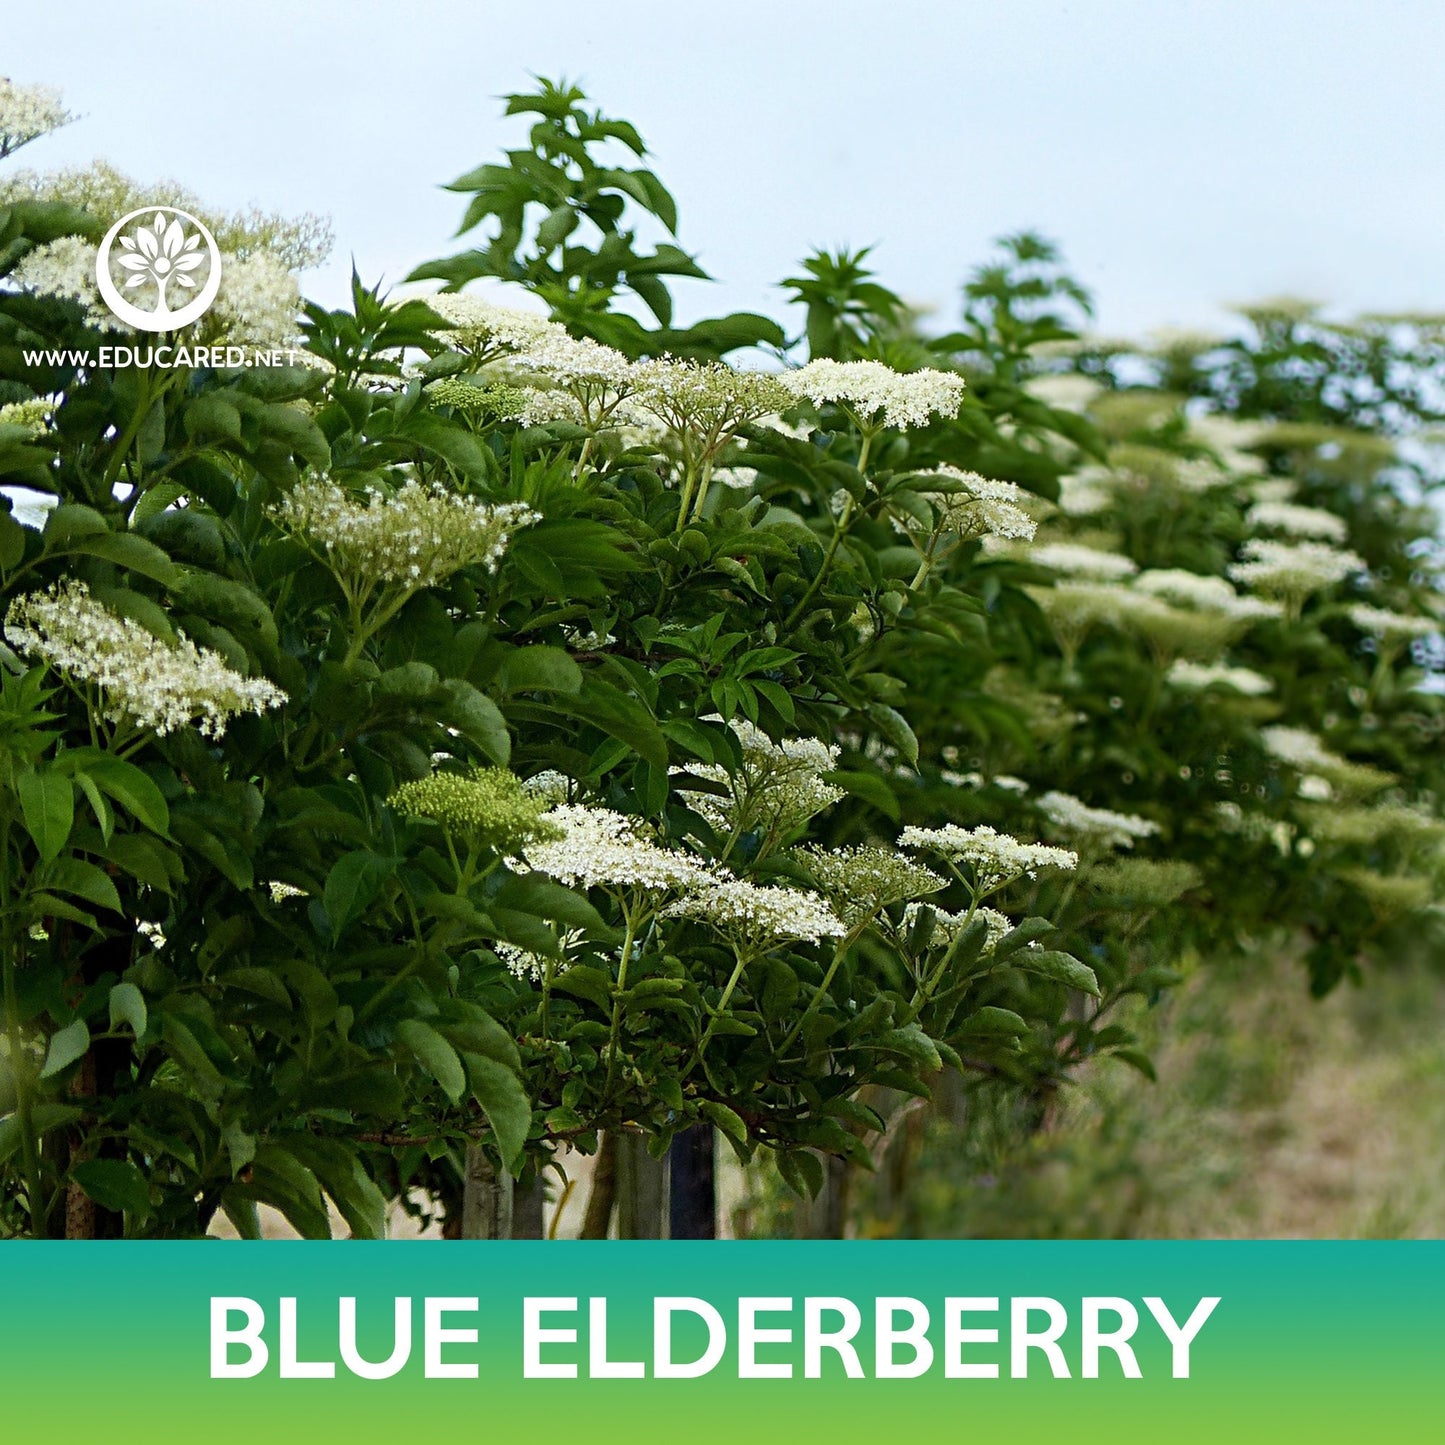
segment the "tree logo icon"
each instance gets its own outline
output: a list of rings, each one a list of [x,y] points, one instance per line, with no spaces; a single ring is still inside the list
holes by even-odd
[[[96,281],[107,306],[121,320],[140,331],[163,332],[178,330],[198,320],[214,302],[221,280],[220,251],[209,229],[196,216],[175,207],[154,204],[129,213],[112,226],[101,243],[96,262]]]

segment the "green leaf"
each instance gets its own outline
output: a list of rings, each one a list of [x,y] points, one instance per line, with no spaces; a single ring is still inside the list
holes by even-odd
[[[1056,931],[1056,925],[1050,920],[1037,916],[1030,916],[1023,919],[1013,928],[997,941],[991,955],[997,962],[1008,958],[1031,943]]]
[[[75,1164],[70,1172],[72,1178],[88,1196],[104,1209],[143,1216],[149,1213],[151,1205],[147,1182],[135,1164],[127,1160],[94,1159]]]
[[[1025,947],[1011,957],[1011,966],[1040,975],[1095,996],[1101,993],[1093,970],[1067,953]]]
[[[910,1024],[901,1028],[889,1030],[878,1038],[879,1047],[902,1053],[923,1069],[936,1070],[942,1067],[936,1048],[933,1043],[918,1025]]]
[[[511,739],[505,719],[493,701],[462,679],[450,679],[442,686],[443,700],[438,710],[439,720],[455,729],[484,752],[496,764],[505,766],[510,759]]]
[[[184,424],[187,435],[192,438],[218,437],[235,441],[241,441],[241,415],[236,405],[225,397],[212,393],[199,396],[187,406],[184,416]]]
[[[802,1198],[815,1198],[821,1192],[826,1176],[823,1164],[817,1155],[807,1150],[777,1151],[776,1160],[780,1174],[791,1189]]]
[[[69,750],[57,759],[57,766],[86,774],[98,788],[150,831],[165,836],[170,826],[169,809],[161,791],[148,775],[135,765],[113,757],[97,749],[86,748]]]
[[[520,1056],[515,1041],[504,1027],[478,1006],[466,1005],[467,1012],[465,1017],[437,1024],[438,1029],[458,1050],[480,1054],[494,1059],[515,1071],[521,1068]]]
[[[114,883],[107,873],[96,865],[74,857],[57,859],[46,871],[43,884],[47,889],[78,897],[95,906],[119,913],[123,911],[122,903]]]
[[[1131,1049],[1114,1050],[1111,1056],[1136,1070],[1152,1082],[1157,1082],[1157,1073],[1153,1063],[1148,1056],[1139,1051]]]
[[[533,646],[518,649],[507,654],[501,669],[500,686],[508,692],[538,690],[577,693],[582,688],[583,676],[581,669],[569,654],[559,648],[547,646]]]
[[[110,530],[109,524],[99,512],[85,505],[63,502],[50,511],[45,521],[44,535],[48,548],[85,537],[107,535]]]
[[[339,939],[345,928],[361,915],[378,894],[385,881],[395,870],[399,859],[362,850],[344,855],[330,870],[323,889],[323,905],[335,939]]]
[[[210,1100],[219,1098],[224,1088],[224,1081],[214,1062],[207,1053],[188,1024],[173,1014],[165,1014],[161,1022],[161,1034],[169,1051],[202,1098]]]
[[[900,817],[899,803],[893,790],[879,774],[871,772],[844,770],[834,770],[823,775],[825,781],[829,782],[875,807],[893,821],[898,821]]]
[[[25,825],[42,859],[48,863],[57,858],[69,838],[74,823],[74,795],[71,781],[52,772],[28,772],[20,775],[17,786]]]
[[[515,1175],[531,1124],[531,1105],[515,1073],[493,1059],[480,1055],[468,1053],[463,1056],[474,1097],[485,1112],[494,1132],[503,1162]]]
[[[581,928],[603,935],[611,932],[603,918],[583,894],[537,873],[507,876],[495,895],[496,901],[505,908],[533,913],[540,917],[561,923],[570,928]]]
[[[163,550],[135,533],[108,533],[102,536],[89,536],[68,542],[63,550],[101,558],[167,586],[176,581],[180,571]]]
[[[90,1032],[84,1019],[76,1019],[70,1024],[58,1031],[51,1037],[41,1077],[50,1077],[60,1072],[84,1056],[90,1046]]]
[[[998,1037],[1018,1037],[1028,1032],[1028,1024],[1019,1014],[1011,1010],[992,1006],[983,1006],[973,1013],[960,1026],[958,1034],[965,1036]]]
[[[145,1034],[148,1020],[147,1007],[141,992],[135,984],[123,981],[112,986],[109,997],[109,1008],[110,1024],[112,1031],[122,1022],[128,1023],[137,1040]]]
[[[419,1020],[406,1019],[396,1025],[396,1035],[438,1083],[453,1103],[459,1102],[466,1088],[467,1077],[457,1052],[449,1042],[429,1026]]]
[[[114,825],[114,813],[110,804],[103,796],[93,780],[82,771],[76,775],[75,782],[89,803],[101,833],[103,842],[108,844],[112,836]]]
[[[41,1102],[34,1105],[31,1112],[31,1124],[34,1135],[38,1138],[49,1130],[67,1125],[82,1118],[82,1111],[77,1107],[46,1102]],[[12,1114],[0,1120],[0,1165],[4,1163],[20,1149],[22,1140],[18,1116]]]
[[[580,997],[605,1008],[610,1004],[613,985],[611,977],[603,971],[592,966],[579,964],[570,968],[553,982],[554,990]]]
[[[8,511],[0,510],[0,570],[12,570],[23,560],[26,545],[27,529],[14,519]]]
[[[900,713],[892,707],[881,704],[874,704],[867,709],[867,716],[885,739],[895,747],[907,763],[916,766],[919,756],[919,748],[917,739],[908,723]]]
[[[709,1100],[701,1100],[698,1105],[699,1112],[729,1137],[739,1143],[746,1143],[748,1136],[747,1126],[740,1116],[729,1107],[717,1101]]]
[[[309,1085],[304,1101],[312,1108],[344,1109],[356,1114],[394,1120],[405,1109],[405,1093],[392,1065],[351,1071]]]

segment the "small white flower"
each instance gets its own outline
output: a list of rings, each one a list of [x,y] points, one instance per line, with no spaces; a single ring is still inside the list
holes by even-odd
[[[866,420],[880,416],[884,425],[901,429],[926,425],[933,416],[956,417],[966,383],[960,375],[928,369],[902,374],[877,361],[840,361],[822,358],[780,375],[779,380],[794,395],[820,406],[829,403],[845,404]]]
[[[1403,614],[1365,604],[1356,604],[1348,609],[1349,619],[1362,631],[1388,641],[1422,638],[1440,631],[1440,624],[1434,619]]]
[[[934,909],[934,927],[928,946],[936,947],[952,943],[967,925],[980,920],[987,926],[981,952],[983,956],[991,955],[997,944],[1015,925],[1003,912],[987,907],[978,907],[971,915],[966,911],[952,912]],[[911,928],[924,907],[932,905],[917,902],[908,904],[904,911],[904,928]]]
[[[0,160],[11,154],[23,145],[68,123],[74,117],[64,108],[59,90],[47,85],[22,85],[0,76]]]
[[[89,595],[87,584],[72,578],[41,593],[31,593],[13,601],[6,615],[5,637],[19,653],[41,659],[74,681],[96,685],[101,692],[103,715],[113,722],[127,722],[163,735],[198,719],[202,736],[221,737],[230,718],[244,712],[259,714],[286,702],[286,694],[264,679],[246,677],[228,667],[217,652],[198,647],[181,633],[174,644],[164,641],[131,619],[118,616]]]
[[[1120,554],[1072,543],[1054,542],[1031,548],[1026,554],[1027,560],[1047,569],[1073,577],[1100,582],[1116,582],[1133,576],[1139,569],[1131,559]]]
[[[1175,687],[1197,690],[1219,687],[1228,688],[1247,696],[1262,696],[1272,691],[1274,685],[1271,679],[1249,668],[1224,665],[1205,665],[1180,659],[1172,664],[1165,679]]]
[[[641,819],[582,804],[561,804],[544,815],[544,821],[560,832],[558,837],[528,843],[522,854],[529,867],[573,886],[639,889],[648,892],[684,891],[703,887],[713,882],[713,875],[701,861],[682,851],[666,848],[652,838]]]
[[[536,513],[522,503],[488,505],[452,492],[437,484],[429,488],[412,479],[390,496],[371,490],[359,498],[332,481],[319,479],[299,483],[273,511],[279,523],[316,541],[340,570],[366,581],[399,583],[415,589],[435,586],[465,566],[479,565],[494,573],[513,532],[538,520]]]
[[[1253,530],[1265,530],[1282,532],[1291,536],[1315,539],[1333,543],[1343,542],[1348,534],[1347,525],[1342,518],[1326,510],[1279,501],[1261,500],[1250,508],[1245,517],[1245,524]]]
[[[1291,544],[1261,539],[1250,539],[1241,548],[1242,559],[1228,568],[1229,577],[1268,595],[1299,599],[1336,584],[1353,574],[1367,570],[1365,561],[1352,551],[1340,550],[1316,541]]]
[[[1022,876],[1034,877],[1043,866],[1070,869],[1077,867],[1078,855],[1074,851],[1038,843],[1026,843],[984,824],[972,829],[949,823],[938,828],[904,827],[899,840],[902,847],[934,852],[954,862],[972,868],[980,894],[991,892]]]
[[[919,477],[938,476],[955,485],[946,490],[919,490],[919,495],[936,509],[938,531],[967,539],[989,535],[1010,539],[1028,541],[1034,537],[1037,524],[1020,506],[1026,495],[1020,487],[1009,481],[989,478],[942,463]],[[911,513],[898,515],[898,523],[905,532],[921,532],[927,529]]]
[[[1075,796],[1058,791],[1049,791],[1037,798],[1037,806],[1057,833],[1086,845],[1130,849],[1136,840],[1158,835],[1159,825],[1139,816],[1087,805]]]
[[[820,896],[788,887],[760,886],[743,879],[731,878],[712,881],[666,908],[666,915],[704,920],[728,935],[741,950],[750,952],[788,942],[817,942],[826,937],[842,937],[847,929]]]

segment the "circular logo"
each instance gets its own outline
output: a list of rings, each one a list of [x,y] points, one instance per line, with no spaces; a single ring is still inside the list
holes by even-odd
[[[220,251],[210,231],[196,216],[174,207],[154,204],[129,213],[114,224],[103,238],[96,260],[96,280],[103,299],[115,316],[138,330],[154,332],[176,331],[198,320],[215,300],[221,280]]]

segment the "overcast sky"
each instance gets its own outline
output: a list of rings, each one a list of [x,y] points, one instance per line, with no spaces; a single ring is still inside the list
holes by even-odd
[[[1290,291],[1357,309],[1445,308],[1445,83],[1445,7],[1428,0],[811,0],[508,0],[245,0],[241,3],[68,0],[8,9],[0,36],[0,74],[61,85],[80,122],[26,150],[25,164],[47,167],[105,156],[138,178],[176,177],[215,205],[326,212],[338,233],[337,256],[308,288],[323,301],[339,302],[352,254],[365,277],[399,279],[415,262],[451,252],[462,200],[437,186],[521,139],[524,123],[502,120],[498,98],[539,74],[578,80],[606,110],[638,124],[680,205],[680,239],[722,283],[680,293],[683,318],[740,307],[780,313],[778,282],[811,247],[873,244],[882,280],[951,319],[961,279],[999,233],[1031,226],[1056,239],[1097,299],[1104,332],[1217,323],[1220,304]]]

